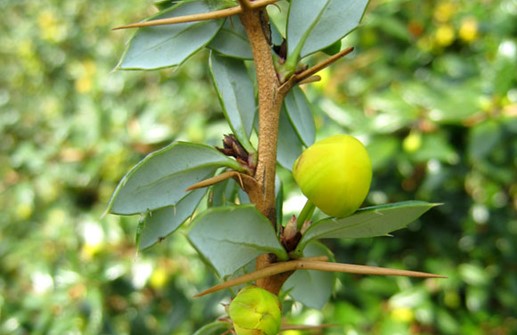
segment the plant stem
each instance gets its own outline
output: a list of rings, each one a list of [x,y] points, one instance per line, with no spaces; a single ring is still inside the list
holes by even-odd
[[[270,45],[264,30],[265,19],[267,14],[263,9],[258,9],[248,6],[247,0],[239,0],[242,10],[240,17],[242,23],[245,28],[252,49],[255,66],[258,90],[258,116],[259,120],[258,141],[258,160],[255,174],[256,184],[252,189],[246,189],[251,200],[260,212],[268,218],[272,225],[276,228],[275,187],[275,182],[279,117],[284,97],[292,86],[280,85],[274,65]],[[261,287],[277,295],[282,285],[290,274],[283,273],[259,279],[256,284]],[[257,257],[256,264],[256,270],[263,269],[276,261],[272,255],[267,254]]]
[[[347,55],[355,49],[351,47],[346,49],[345,49],[330,57],[310,68],[306,70],[295,75],[297,81],[301,82],[308,78],[309,78],[317,73],[335,62],[341,58]]]
[[[258,89],[258,116],[259,120],[258,139],[258,159],[255,177],[260,188],[257,195],[250,195],[257,208],[274,224],[276,220],[275,209],[275,203],[274,184],[276,169],[276,162],[279,114],[283,99],[278,93],[279,84],[273,62],[270,46],[264,34],[262,25],[261,14],[259,10],[248,10],[245,6],[241,4],[243,11],[240,16],[247,33],[252,49],[256,70],[256,74]]]
[[[157,26],[174,24],[192,22],[202,21],[225,18],[234,15],[242,13],[242,8],[239,6],[218,10],[205,13],[202,13],[182,16],[162,19],[158,19],[142,22],[133,23],[113,28],[115,30],[134,28],[150,27]],[[279,0],[259,0],[245,6],[252,8],[257,8],[264,7],[267,5],[276,3]]]
[[[296,222],[298,231],[302,229],[303,224],[308,220],[310,220],[314,212],[316,207],[315,206],[308,198],[303,208],[298,217]]]
[[[400,276],[422,278],[446,278],[446,276],[422,272],[371,266],[342,263],[337,263],[329,262],[325,256],[317,257],[294,260],[285,262],[277,263],[256,271],[249,273],[214,286],[194,296],[199,297],[208,294],[216,292],[223,289],[242,284],[261,278],[268,277],[285,273],[292,273],[298,270],[313,270],[329,272],[335,272],[368,275],[391,276]]]

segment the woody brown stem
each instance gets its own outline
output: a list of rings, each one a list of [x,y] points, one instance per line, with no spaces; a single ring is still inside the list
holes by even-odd
[[[309,78],[314,75],[318,72],[329,66],[341,58],[347,55],[353,51],[353,47],[350,47],[341,51],[319,63],[314,66],[309,68],[306,70],[295,75],[296,81],[301,82]]]
[[[247,190],[251,200],[260,212],[268,218],[272,225],[276,228],[275,191],[275,182],[279,116],[283,101],[289,87],[284,86],[280,90],[280,85],[274,65],[270,45],[266,36],[261,15],[268,15],[256,9],[248,7],[248,0],[239,0],[242,10],[240,15],[241,21],[246,31],[252,49],[255,66],[258,89],[258,116],[259,120],[258,141],[258,160],[254,178],[257,180],[256,188]],[[277,294],[288,275],[282,274],[258,279],[256,285]],[[276,261],[272,255],[265,254],[257,258],[256,269],[261,270]]]
[[[284,274],[289,274],[299,270],[312,270],[328,272],[335,272],[356,274],[365,275],[392,276],[401,276],[421,278],[446,278],[445,276],[422,272],[370,266],[352,264],[328,262],[327,258],[325,256],[295,260],[274,264],[248,274],[235,278],[214,286],[194,296],[199,297],[208,294],[216,292],[220,290],[245,283],[262,278],[273,278],[277,275]]]
[[[113,28],[113,30],[158,26],[191,22],[203,21],[215,19],[219,19],[239,14],[242,12],[242,8],[239,6],[203,13],[182,16],[162,19],[150,20],[151,21],[133,23]],[[279,0],[258,0],[260,1],[255,1],[249,4],[246,2],[244,8],[259,8],[267,6],[267,5],[276,3]]]

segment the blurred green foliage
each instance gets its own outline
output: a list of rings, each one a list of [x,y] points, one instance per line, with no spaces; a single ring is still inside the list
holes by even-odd
[[[90,2],[49,0],[45,2],[0,1],[4,16],[0,23],[0,133],[0,334],[191,334],[200,326],[222,314],[225,293],[192,301],[190,296],[216,282],[180,233],[139,255],[133,239],[138,219],[102,216],[111,193],[123,174],[147,153],[177,139],[217,144],[228,131],[208,77],[205,53],[177,69],[151,72],[113,72],[130,33],[110,31],[116,25],[136,21],[153,13],[151,1],[114,1]],[[514,0],[482,1],[372,1],[361,27],[342,44],[356,46],[355,54],[322,73],[322,81],[304,88],[319,107],[315,112],[320,137],[339,132],[351,133],[366,141],[374,162],[374,183],[367,203],[376,204],[413,199],[445,203],[393,238],[331,242],[338,261],[435,272],[449,276],[446,280],[419,280],[341,275],[336,295],[321,312],[292,306],[294,321],[338,324],[324,334],[513,334],[517,328],[517,270],[517,4]],[[285,193],[295,200],[298,193],[288,182]]]

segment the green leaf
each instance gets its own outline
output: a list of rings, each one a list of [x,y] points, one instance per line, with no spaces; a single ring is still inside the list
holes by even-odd
[[[296,85],[288,94],[285,99],[285,107],[288,116],[293,126],[293,127],[305,146],[309,146],[313,144],[315,139],[315,124],[313,115],[311,111],[310,105],[303,91]]]
[[[150,247],[156,243],[159,242],[179,228],[193,213],[206,192],[206,189],[199,189],[191,192],[183,198],[174,206],[170,206],[158,209],[154,211],[147,213],[144,218],[144,226],[141,232],[139,242],[139,248],[143,250]]]
[[[343,218],[327,218],[314,223],[310,226],[304,234],[298,246],[296,252],[301,253],[306,245],[310,242],[319,239],[335,238],[340,239],[365,238],[379,236],[385,236],[396,230],[404,228],[427,211],[438,204],[429,203],[421,201],[407,201],[403,202],[364,208],[359,210],[353,215]]]
[[[247,36],[246,32],[239,19],[237,16],[232,16],[227,18],[225,24],[207,46],[214,51],[220,54],[228,57],[248,60],[252,58],[252,51]]]
[[[238,183],[235,179],[227,179],[210,187],[208,198],[208,207],[217,207],[228,206],[238,204],[249,204],[250,202],[248,195],[242,189]]]
[[[283,216],[283,211],[284,195],[283,184],[279,176],[277,174],[275,177],[275,183],[276,205],[276,216],[277,230],[278,232],[282,224]]]
[[[323,52],[328,55],[331,56],[338,53],[341,50],[342,42],[341,40],[336,41],[336,42],[322,50],[322,52]]]
[[[208,207],[219,207],[224,206],[231,205],[235,204],[237,193],[237,185],[234,179],[227,179],[216,184],[210,187],[208,199]]]
[[[369,0],[298,0],[292,2],[289,9],[287,29],[288,52],[289,58],[294,57],[293,62],[297,62],[299,58],[305,57],[315,52],[330,46],[345,36],[357,27],[362,17]]]
[[[181,0],[180,1],[168,0],[162,0],[154,3],[154,5],[159,11],[163,11],[175,5],[177,5],[178,2],[181,2]]]
[[[225,167],[240,171],[240,165],[234,160],[224,155],[212,147],[206,145],[181,142],[177,142],[148,155],[127,173],[117,187],[108,206],[108,212],[115,214],[126,215],[144,213],[168,206],[175,205],[189,193],[185,190],[190,186],[213,175],[218,168]]]
[[[130,41],[128,46],[118,66],[120,69],[156,69],[175,66],[179,65],[202,48],[211,41],[223,24],[224,20],[210,20],[208,21],[202,21],[150,27],[139,28]],[[182,2],[152,17],[151,19],[161,19],[208,12],[210,8],[202,1],[194,2]]]
[[[334,272],[328,272],[312,270],[299,270],[292,274],[283,286],[283,290],[287,291],[292,298],[310,308],[321,309],[329,299],[332,293],[336,276]],[[303,251],[305,257],[327,256],[333,258],[330,250],[324,245],[318,242],[311,242]]]
[[[231,323],[227,322],[216,321],[205,325],[194,333],[194,335],[217,335],[229,333],[229,331],[231,328]]]
[[[303,144],[300,138],[294,129],[290,121],[284,108],[283,107],[280,114],[279,129],[278,141],[277,148],[278,153],[277,156],[277,160],[280,165],[289,170],[291,170],[294,162],[303,151]]]
[[[256,112],[256,107],[253,83],[249,77],[246,67],[243,61],[231,58],[219,56],[212,51],[210,59],[210,69],[222,108],[233,132],[240,142],[249,151],[254,150],[249,143],[249,139],[252,130]]]
[[[220,276],[225,277],[232,274],[258,256],[265,253],[274,253],[279,259],[284,260],[288,258],[286,252],[278,240],[272,225],[253,205],[242,205],[238,206],[211,208],[193,219],[192,228],[188,235],[190,241],[206,261],[210,263]]]

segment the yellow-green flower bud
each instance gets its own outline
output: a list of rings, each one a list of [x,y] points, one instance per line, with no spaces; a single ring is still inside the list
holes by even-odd
[[[315,206],[328,215],[338,217],[345,217],[355,212],[363,202],[367,195],[371,184],[372,170],[370,159],[366,149],[360,141],[350,135],[336,135],[317,142],[305,150],[295,162],[293,166],[293,175],[295,180],[304,194]]]
[[[228,311],[229,315],[233,322],[234,328],[237,335],[277,335],[280,329],[281,321],[281,313],[279,300],[277,296],[264,289],[253,286],[248,286],[240,291],[230,304]]]

